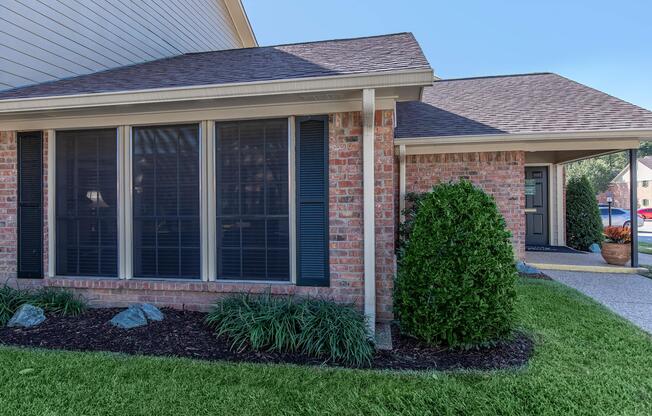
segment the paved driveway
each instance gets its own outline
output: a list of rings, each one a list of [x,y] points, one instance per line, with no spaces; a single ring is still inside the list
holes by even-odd
[[[652,334],[652,279],[633,274],[616,274],[558,271],[548,270],[544,272],[553,279],[574,288],[598,301],[617,314],[633,323],[648,333]]]

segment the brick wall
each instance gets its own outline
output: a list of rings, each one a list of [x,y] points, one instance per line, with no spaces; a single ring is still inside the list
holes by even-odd
[[[194,282],[103,279],[79,279],[11,280],[22,287],[43,285],[70,288],[80,293],[96,306],[124,306],[134,302],[149,302],[163,306],[200,310],[207,310],[218,297],[237,292],[258,293],[269,292],[280,295],[316,296],[334,299],[339,302],[352,303],[362,308],[364,301],[363,231],[362,122],[360,112],[330,114],[329,119],[329,193],[329,219],[331,288],[316,288],[274,283]],[[377,127],[375,133],[376,214],[377,318],[384,320],[391,318],[391,294],[394,275],[394,176],[393,111],[377,111],[376,116]],[[16,270],[16,142],[13,132],[0,132],[0,276],[14,279]],[[43,176],[45,201],[44,270],[47,271],[47,177]],[[47,136],[44,141],[44,168],[47,169]]]
[[[7,278],[14,277],[16,272],[16,244],[17,240],[16,236],[17,226],[17,197],[16,136],[14,132],[4,132],[0,131],[0,277],[3,283]]]
[[[376,307],[377,321],[387,321],[393,318],[392,308],[393,300],[393,285],[395,273],[395,258],[394,254],[395,242],[395,226],[396,222],[395,209],[395,197],[398,191],[398,183],[395,179],[394,137],[393,120],[394,113],[390,111],[377,111],[375,124],[375,226],[376,237],[375,241],[376,277]]]
[[[449,154],[425,155],[411,155],[406,158],[406,178],[407,192],[426,192],[435,184],[463,178],[467,179],[493,196],[512,233],[515,252],[519,258],[524,258],[525,250],[525,221],[524,170],[525,156],[523,151],[506,152],[461,153]]]
[[[18,183],[17,170],[17,143],[16,132],[10,131],[0,131],[0,280],[0,284],[7,279],[15,277],[17,269],[17,205],[18,201],[17,188]],[[48,265],[48,226],[47,203],[47,177],[48,137],[47,132],[43,132],[43,200],[44,204],[43,211],[44,228],[43,269],[47,275]]]

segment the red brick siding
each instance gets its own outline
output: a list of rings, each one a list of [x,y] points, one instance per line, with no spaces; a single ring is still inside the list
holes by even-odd
[[[287,284],[217,282],[188,282],[103,279],[69,279],[21,280],[12,282],[21,286],[42,285],[68,287],[82,294],[95,306],[122,306],[135,302],[150,302],[162,306],[206,310],[216,299],[225,294],[243,292],[259,293],[268,292],[281,295],[319,296],[333,299],[339,302],[353,303],[361,308],[364,302],[363,228],[362,125],[360,112],[330,114],[329,119],[329,202],[330,268],[331,288],[300,287]],[[393,111],[377,111],[376,116],[376,205],[376,220],[377,310],[378,319],[391,319],[391,291],[394,274],[394,182]],[[16,144],[13,132],[0,133],[0,263],[3,277],[15,277],[16,265]],[[45,217],[44,269],[47,273],[47,173],[44,173]],[[47,171],[47,136],[44,151],[44,167]]]
[[[15,132],[9,132],[5,131],[0,133],[0,278],[5,279],[15,276],[16,271],[17,215],[17,162],[16,153],[17,149]]]
[[[377,320],[384,321],[393,319],[392,309],[393,299],[393,286],[395,271],[395,258],[394,254],[395,242],[395,196],[398,184],[395,180],[394,146],[393,129],[394,115],[392,111],[377,111],[375,123],[375,246],[376,270],[376,308]]]
[[[501,212],[505,218],[508,227],[512,232],[515,252],[519,258],[524,258],[525,248],[525,219],[524,172],[525,154],[521,151],[505,152],[462,153],[429,155],[413,155],[407,156],[406,165],[406,176],[407,192],[426,192],[434,185],[443,182],[456,181],[462,178],[468,179],[494,197]]]

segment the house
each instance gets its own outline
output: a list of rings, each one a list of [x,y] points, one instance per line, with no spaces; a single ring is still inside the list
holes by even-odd
[[[494,196],[512,232],[515,252],[522,259],[526,245],[564,245],[563,163],[616,150],[638,149],[640,139],[652,139],[652,113],[560,76],[546,73],[447,80],[437,79],[414,36],[408,32],[388,35],[186,54],[0,92],[0,271],[14,284],[73,288],[96,305],[116,306],[138,301],[203,310],[223,294],[242,292],[322,296],[359,305],[372,322],[392,319],[395,235],[406,192],[423,191],[440,182],[466,177]]]
[[[0,90],[76,76],[186,53],[258,46],[240,0],[225,0],[181,2],[173,0],[125,2],[113,1],[54,2],[7,0],[0,3],[0,58]]]
[[[614,207],[630,207],[630,173],[629,164],[614,177],[610,183],[606,192],[602,192],[598,196],[599,203],[607,203],[607,198],[611,198]],[[652,156],[646,156],[638,159],[637,164],[637,207],[640,208],[652,207]]]

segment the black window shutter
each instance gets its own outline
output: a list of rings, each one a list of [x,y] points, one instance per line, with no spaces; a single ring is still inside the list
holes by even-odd
[[[311,117],[297,117],[296,122],[296,171],[297,193],[296,203],[297,227],[297,284],[303,286],[329,286],[329,269],[328,190],[328,116],[313,116]]]
[[[31,132],[29,133],[19,133],[17,137],[18,151],[18,239],[17,262],[17,278],[43,278],[43,200],[42,196],[43,182],[42,148],[43,142],[41,132]]]

